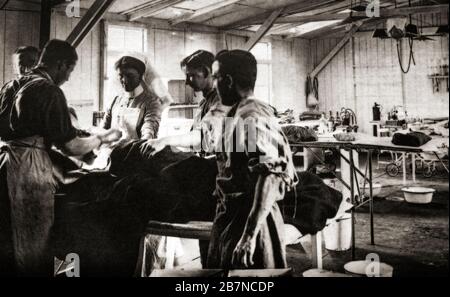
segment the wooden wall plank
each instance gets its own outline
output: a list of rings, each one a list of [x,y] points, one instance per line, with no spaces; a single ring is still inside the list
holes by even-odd
[[[151,62],[154,63],[156,58],[155,53],[155,45],[156,41],[155,36],[155,30],[148,28],[147,33],[147,48],[148,56]]]
[[[36,13],[37,14],[32,14],[32,18],[33,20],[31,30],[31,35],[32,37],[31,42],[34,46],[39,47],[40,37],[40,28],[36,25],[34,24],[40,24],[40,14]]]
[[[326,84],[325,85],[325,91],[326,99],[328,100],[322,100],[322,98],[318,98],[322,101],[324,109],[324,113],[327,109],[327,106],[332,104],[331,103],[329,103],[334,101],[333,90],[332,92],[333,82],[332,65],[329,66],[331,67],[327,67],[327,69],[325,73],[325,76],[328,82],[331,82]],[[332,40],[328,39],[326,40],[325,41],[325,48],[326,48],[321,59],[322,60],[326,55],[333,48],[333,44]]]
[[[6,44],[5,40],[5,36],[6,20],[5,11],[0,11],[0,82],[2,86],[5,84],[4,75],[5,66],[4,68],[5,59],[5,44]]]
[[[340,80],[336,80],[337,84],[337,92],[339,99],[333,107],[333,117],[339,106],[346,106],[346,79],[347,81],[346,72],[345,62],[346,56],[346,47],[345,45],[338,55],[338,59],[336,59],[336,65],[335,63],[336,73],[337,77],[341,79]]]
[[[100,58],[101,36],[100,32],[101,28],[101,25],[94,27],[91,38],[90,54],[91,58],[90,63],[91,63],[90,86],[90,96],[94,101],[93,109],[96,111],[100,110],[100,78],[104,78],[100,71],[101,67],[101,63],[103,63]]]
[[[198,50],[201,49],[212,52],[213,54],[217,53],[217,43],[216,34],[197,33],[188,31],[185,37],[185,51],[186,55],[193,53]]]
[[[350,104],[353,104],[354,92],[353,70],[353,65],[352,48],[353,39],[346,45],[345,50],[345,72],[346,76],[345,89],[346,91],[345,106],[349,106],[354,107]]]
[[[78,103],[84,99],[82,96],[82,89],[86,89],[82,87],[82,80],[86,80],[86,77],[88,73],[83,71],[84,61],[87,59],[83,53],[83,49],[84,43],[77,48],[77,52],[79,57],[75,70],[69,82],[70,90],[66,95],[70,103]],[[68,18],[68,22],[67,20],[64,33],[64,40],[66,40],[65,36],[68,36],[73,30],[78,22],[78,19]]]
[[[437,116],[448,116],[449,101],[447,92],[442,90],[438,93],[433,91],[431,83],[427,76],[430,72],[432,61],[448,62],[448,37],[435,37],[436,41],[422,42],[416,42],[414,48],[417,65],[412,67],[408,74],[402,75],[399,67],[396,44],[395,40],[383,40],[373,39],[370,32],[360,32],[354,38],[355,61],[352,57],[352,46],[350,42],[334,59],[319,76],[320,83],[321,111],[327,112],[331,109],[338,109],[343,106],[353,108],[357,113],[358,121],[362,131],[370,132],[371,128],[369,122],[372,117],[371,107],[376,102],[382,105],[385,113],[391,110],[394,106],[401,105],[405,97],[407,111],[413,117],[424,116],[428,117]],[[331,40],[311,40],[311,48],[310,59],[316,63],[335,41]],[[402,55],[405,64],[408,56],[407,46],[402,48]],[[440,22],[439,18],[435,17],[433,23]],[[353,86],[356,82],[356,95]],[[355,80],[352,76],[354,66]],[[405,86],[402,89],[402,78]]]
[[[18,40],[20,33],[20,12],[8,12],[6,15],[5,38],[4,67],[4,80],[7,82],[14,78],[14,74],[12,60],[12,55],[17,47],[19,46],[19,40]]]
[[[99,103],[100,71],[99,57],[100,53],[99,48],[100,47],[99,26],[98,24],[77,49],[79,59],[76,67],[69,81],[62,86],[64,92],[68,101],[69,106],[74,107],[77,112],[80,122],[85,125],[89,125],[92,121],[92,111],[98,108]],[[51,27],[51,39],[55,38],[65,40],[70,33],[79,21],[79,18],[70,18],[63,14],[53,13]]]
[[[183,79],[185,78],[180,68],[180,61],[186,56],[185,49],[185,41],[186,41],[184,32],[177,32],[173,35],[171,31],[155,29],[155,34],[155,65],[156,69],[161,72],[161,76],[166,80],[173,79]]]
[[[295,116],[306,110],[305,86],[306,76],[312,68],[312,62],[310,63],[309,55],[311,54],[310,47],[310,41],[298,39],[296,40],[283,41],[275,40],[272,41],[272,91],[273,95],[271,104],[281,111],[288,109],[293,109]]]
[[[38,46],[39,38],[39,31],[36,32],[35,28],[39,28],[39,13],[33,12],[7,11],[0,11],[0,83],[4,84],[14,78],[14,72],[12,62],[12,55],[18,46]]]

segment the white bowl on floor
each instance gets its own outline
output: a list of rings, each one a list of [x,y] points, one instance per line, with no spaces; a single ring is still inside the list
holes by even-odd
[[[430,188],[418,187],[410,187],[408,188],[403,188],[402,190],[404,194],[405,198],[405,199],[408,203],[417,204],[428,204],[432,202],[433,196],[436,191],[436,190]]]

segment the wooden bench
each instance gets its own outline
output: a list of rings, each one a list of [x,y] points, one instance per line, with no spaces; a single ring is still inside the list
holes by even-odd
[[[148,235],[156,235],[189,239],[210,240],[213,222],[201,222],[195,221],[184,224],[180,224],[155,221],[149,221],[145,231],[145,233],[141,240],[139,262],[136,272],[138,276],[148,276],[148,273],[144,270],[145,256],[145,237]],[[323,255],[322,252],[322,233],[320,231],[315,235],[311,235],[311,251],[312,267],[321,269],[323,267],[322,260]]]
[[[154,221],[149,221],[146,228],[145,233],[147,234],[160,235],[164,236],[184,238],[191,239],[206,240],[210,240],[213,223],[211,222],[201,222],[195,221],[184,224],[176,224]]]

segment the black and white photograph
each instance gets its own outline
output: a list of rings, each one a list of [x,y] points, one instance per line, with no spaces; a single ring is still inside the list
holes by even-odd
[[[269,294],[282,291],[281,281],[299,285],[311,278],[341,279],[347,282],[373,278],[390,280],[418,277],[449,277],[449,0],[5,0],[0,0],[0,278],[145,278],[171,293],[188,296],[225,294]]]

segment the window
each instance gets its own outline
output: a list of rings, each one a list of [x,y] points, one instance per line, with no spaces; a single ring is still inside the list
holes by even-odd
[[[271,104],[272,90],[272,52],[271,43],[262,42],[255,45],[251,52],[255,57],[258,63],[258,74],[256,83],[255,88],[255,96],[262,101],[268,104]]]
[[[108,27],[108,51],[124,52],[129,51],[143,52],[147,52],[147,30],[144,28],[126,27],[110,25]]]
[[[106,68],[106,75],[104,83],[105,88],[104,95],[104,104],[108,104],[117,94],[113,93],[117,91],[111,86],[116,78],[116,70],[114,69],[114,65],[118,59],[123,56],[127,52],[136,52],[144,54],[147,53],[147,29],[138,27],[121,26],[113,25],[108,25],[107,30]]]

